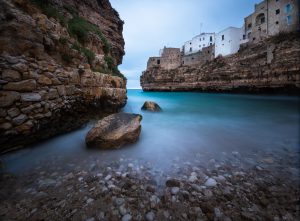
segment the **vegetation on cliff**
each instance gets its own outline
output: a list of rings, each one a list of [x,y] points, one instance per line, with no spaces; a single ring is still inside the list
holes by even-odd
[[[119,71],[115,61],[110,54],[110,44],[97,25],[93,24],[85,19],[79,15],[78,11],[72,6],[67,4],[64,4],[62,9],[58,9],[50,0],[31,0],[33,4],[37,6],[47,17],[52,18],[58,21],[62,26],[66,27],[69,35],[75,39],[75,42],[70,45],[70,49],[74,49],[83,55],[87,60],[93,70],[108,74],[110,74],[126,79],[124,75]],[[96,36],[101,42],[104,55],[104,63],[100,65],[94,65],[94,63],[96,56],[95,52],[89,48],[85,46],[89,41],[90,34]],[[71,63],[73,58],[72,53],[65,52],[61,54],[62,60],[67,63]],[[69,41],[65,36],[59,39],[60,44],[67,46]],[[70,16],[63,16],[66,11]]]

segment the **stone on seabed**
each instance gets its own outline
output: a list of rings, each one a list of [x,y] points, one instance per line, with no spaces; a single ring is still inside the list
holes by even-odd
[[[211,178],[209,178],[205,183],[204,185],[209,187],[213,187],[217,185],[217,183],[215,179]]]
[[[86,137],[86,143],[88,147],[98,147],[102,149],[107,149],[118,148],[124,145],[129,143],[133,143],[137,141],[141,131],[141,127],[140,122],[142,120],[142,116],[137,114],[119,113],[113,114],[108,116],[99,121],[88,133]]]

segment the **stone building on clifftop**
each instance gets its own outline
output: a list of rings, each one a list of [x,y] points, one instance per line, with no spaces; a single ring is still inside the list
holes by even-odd
[[[147,68],[160,67],[167,70],[172,69],[174,69],[180,66],[181,64],[181,52],[179,48],[169,48],[165,47],[161,50],[160,51],[160,57],[151,57],[148,59]]]
[[[273,36],[282,32],[290,32],[295,30],[299,30],[300,26],[299,21],[299,0],[265,0],[260,3],[255,5],[255,11],[244,19],[245,27],[245,36],[247,40],[251,43],[256,43],[270,36]]]
[[[213,45],[215,41],[215,33],[201,33],[201,34],[196,36],[190,40],[185,43],[183,47],[183,51],[184,55],[188,55],[196,53],[200,51],[202,51],[203,48]]]
[[[296,31],[300,29],[299,16],[299,0],[265,0],[260,3],[255,5],[255,11],[244,19],[244,24],[242,28],[233,27],[229,27],[217,33],[202,33],[194,37],[190,40],[184,43],[181,52],[179,48],[165,48],[160,51],[160,57],[152,57],[148,59],[147,69],[154,67],[168,70],[177,68],[180,66],[187,66],[200,65],[210,61],[219,56],[228,56],[237,53],[242,45],[256,44],[265,39],[280,33]]]

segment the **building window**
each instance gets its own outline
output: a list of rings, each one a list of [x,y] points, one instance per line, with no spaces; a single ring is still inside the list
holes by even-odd
[[[292,10],[291,4],[287,4],[285,8],[285,12],[288,13],[290,13]]]
[[[259,14],[256,18],[256,25],[260,25],[264,23],[265,23],[265,17],[264,13]]]
[[[276,11],[276,15],[280,14],[280,9],[277,9]]]
[[[226,36],[222,35],[222,41],[226,38],[224,37]]]
[[[210,46],[212,46],[212,43],[210,43]]]
[[[279,23],[279,21],[276,21],[276,25],[280,24]]]
[[[205,47],[205,44],[203,44],[203,47]]]
[[[287,16],[287,25],[291,25],[292,21],[292,17],[290,16],[291,15]]]
[[[257,39],[255,38],[254,36],[253,41]]]
[[[190,46],[192,44],[190,41]]]
[[[251,36],[251,32],[249,32],[247,36],[248,36],[248,38],[249,40]]]
[[[204,40],[205,40],[204,36],[203,39]]]
[[[192,47],[190,47],[190,52],[192,52]]]
[[[212,36],[210,36],[210,42],[214,41],[213,40]]]
[[[252,23],[249,23],[247,27],[249,29],[253,28],[252,27]]]
[[[157,64],[159,65],[160,64],[160,60],[157,60]]]
[[[243,35],[243,40],[247,39],[246,38],[246,35]]]

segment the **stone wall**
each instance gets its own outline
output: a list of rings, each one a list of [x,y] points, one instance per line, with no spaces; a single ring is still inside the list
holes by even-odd
[[[0,4],[0,109],[0,152],[9,150],[61,133],[74,129],[87,120],[89,114],[95,110],[99,113],[119,111],[126,103],[126,80],[120,77],[114,76],[110,73],[100,73],[95,70],[99,64],[104,64],[104,56],[110,56],[116,64],[121,63],[124,52],[124,41],[122,35],[122,22],[107,0],[87,0],[83,2],[74,0],[62,1],[51,0],[55,8],[67,17],[71,15],[65,11],[65,5],[59,5],[66,2],[77,10],[82,18],[86,18],[95,25],[99,27],[110,44],[109,54],[104,53],[104,44],[102,39],[92,33],[88,33],[86,42],[79,45],[83,48],[79,50],[73,49],[77,39],[69,34],[66,27],[53,17],[48,17],[37,7],[24,0],[2,0]],[[95,53],[96,57],[93,62],[89,62],[83,51],[83,49]],[[66,60],[63,56],[68,56]]]
[[[150,68],[156,67],[160,67],[160,63],[161,57],[150,57],[148,60],[147,65],[147,69]]]
[[[39,61],[22,56],[18,57],[6,56],[0,56],[1,80],[2,89],[0,92],[0,142],[2,151],[5,149],[28,142],[48,137],[55,134],[67,131],[76,127],[80,126],[91,108],[96,107],[103,111],[116,111],[126,103],[126,94],[125,83],[121,78],[95,72],[93,72],[89,69],[80,69],[66,68],[56,64],[53,60],[47,61]]]
[[[161,67],[165,69],[173,69],[179,67],[181,64],[181,53],[179,48],[164,48],[162,54],[160,64],[161,62]]]
[[[191,67],[187,66],[183,66],[173,70],[166,70],[155,68],[146,70],[141,77],[141,85],[144,91],[201,91],[224,92],[234,92],[261,93],[267,92],[290,93],[295,94],[299,92],[300,84],[300,42],[299,33],[292,34],[279,35],[266,40],[257,44],[251,44],[243,48],[236,54],[226,57],[219,57],[205,64]]]

